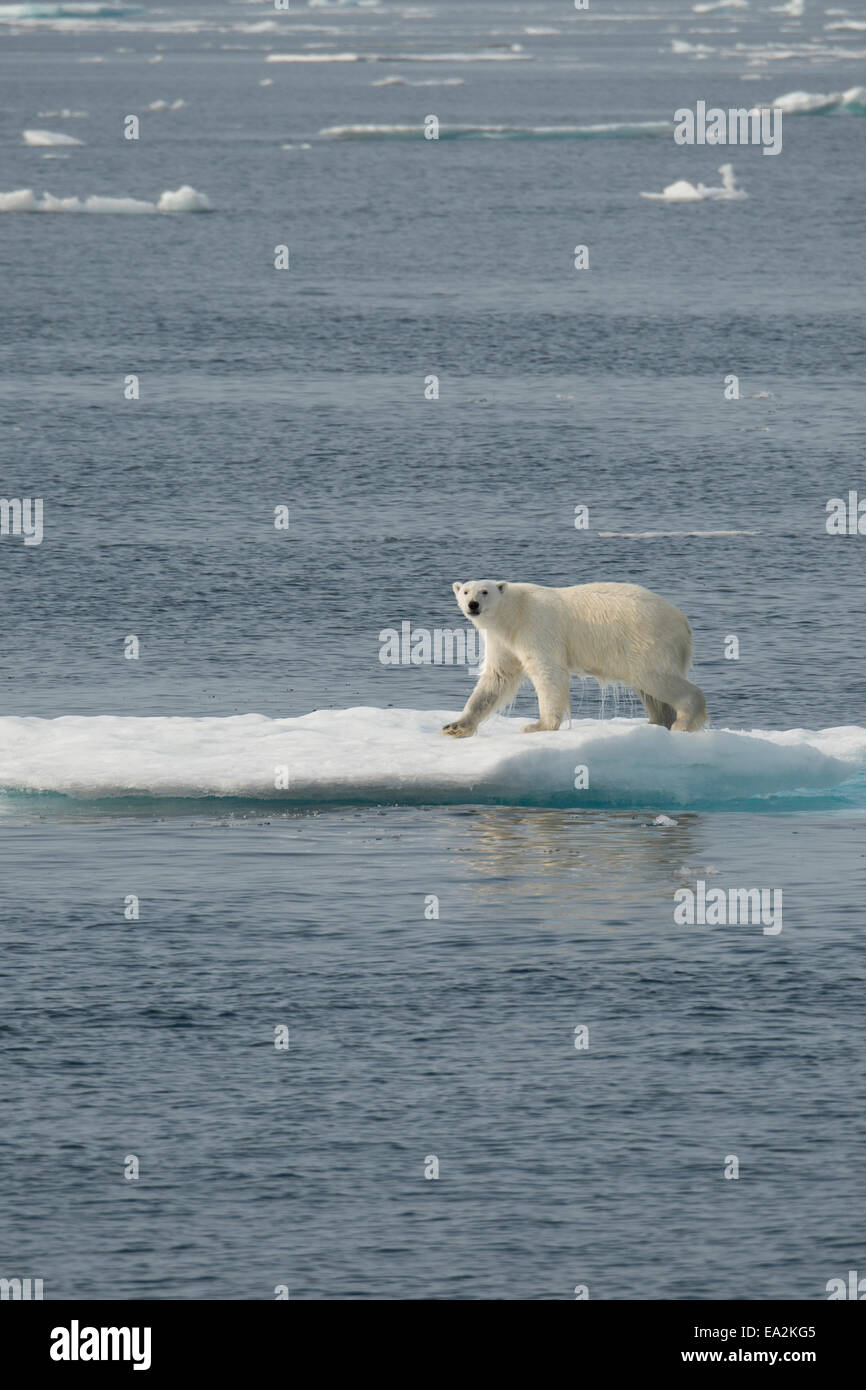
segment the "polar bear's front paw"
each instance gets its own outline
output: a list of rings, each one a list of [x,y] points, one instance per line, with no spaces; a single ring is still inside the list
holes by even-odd
[[[441,733],[459,738],[471,736],[475,731],[472,726],[464,722],[458,720],[443,726]]]
[[[521,732],[526,733],[542,731],[543,727],[540,721],[523,726]]]

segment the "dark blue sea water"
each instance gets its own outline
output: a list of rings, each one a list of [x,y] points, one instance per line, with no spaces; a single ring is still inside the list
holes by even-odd
[[[827,534],[827,500],[866,490],[863,427],[863,107],[840,96],[866,81],[866,28],[865,5],[721,8],[697,15],[685,0],[502,3],[264,4],[219,1],[83,16],[72,6],[0,6],[0,195],[147,200],[188,184],[212,204],[207,213],[0,212],[0,495],[45,499],[42,544],[0,535],[3,598],[0,673],[0,1042],[2,1046],[0,1277],[42,1277],[47,1298],[270,1299],[281,1284],[297,1299],[568,1299],[584,1284],[591,1299],[824,1299],[827,1280],[866,1265],[863,1022],[866,781],[861,760],[841,790],[824,780],[799,797],[722,796],[728,745],[707,744],[700,798],[677,801],[660,762],[658,805],[644,791],[564,805],[545,784],[442,799],[395,744],[392,795],[261,801],[245,773],[215,796],[186,760],[211,737],[205,728],[152,772],[161,797],[129,772],[139,726],[95,724],[45,748],[37,776],[1,775],[44,732],[19,716],[292,717],[359,706],[357,746],[320,762],[320,783],[362,764],[376,710],[457,711],[472,684],[465,668],[382,664],[383,628],[458,626],[452,581],[487,575],[553,585],[624,579],[659,590],[688,613],[714,730],[850,730],[826,739],[834,757],[866,723],[862,536]],[[840,97],[824,115],[786,114],[781,154],[674,144],[675,108],[752,106],[794,91]],[[674,892],[694,884],[783,891],[784,928],[676,923]],[[748,198],[676,204],[640,198],[682,179],[717,187],[727,161]],[[574,705],[583,719],[641,712],[587,688]],[[101,793],[67,795],[91,757]],[[24,143],[23,130],[73,135],[82,145]],[[278,54],[356,55],[354,61],[268,62]],[[127,115],[140,116],[140,139],[122,138]],[[590,269],[574,270],[575,245],[589,247]]]

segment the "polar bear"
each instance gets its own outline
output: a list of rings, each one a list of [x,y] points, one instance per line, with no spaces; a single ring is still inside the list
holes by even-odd
[[[462,613],[486,636],[486,658],[480,677],[460,716],[441,731],[458,738],[473,735],[481,721],[514,698],[523,679],[531,679],[539,699],[539,721],[524,727],[523,732],[555,730],[570,716],[570,675],[591,675],[601,682],[621,682],[635,689],[649,714],[650,722],[678,731],[698,731],[707,720],[704,693],[686,678],[692,658],[692,633],[685,615],[659,595],[639,585],[624,583],[591,583],[557,589],[523,582],[484,581],[454,582],[453,590]]]

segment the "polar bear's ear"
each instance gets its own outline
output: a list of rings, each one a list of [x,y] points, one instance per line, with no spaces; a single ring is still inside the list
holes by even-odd
[[[457,581],[452,586],[454,594],[457,595],[463,586],[463,581]]]
[[[497,581],[497,587],[500,592],[503,592],[506,587],[506,581]]]

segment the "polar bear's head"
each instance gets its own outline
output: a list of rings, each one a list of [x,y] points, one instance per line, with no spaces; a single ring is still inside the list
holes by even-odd
[[[507,586],[506,581],[481,581],[454,582],[453,589],[459,606],[464,615],[477,626],[483,627],[489,624]]]

